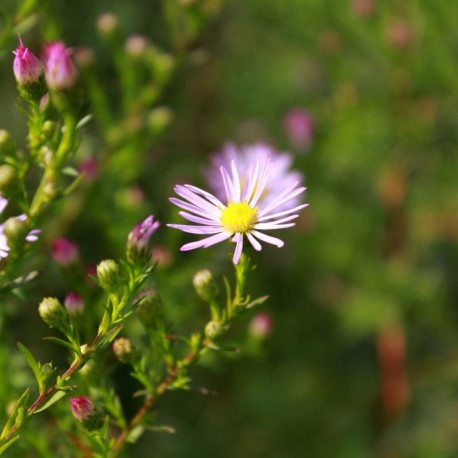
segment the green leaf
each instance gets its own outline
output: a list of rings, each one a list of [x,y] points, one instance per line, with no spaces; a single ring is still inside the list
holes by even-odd
[[[5,443],[2,445],[0,445],[0,455],[10,446],[19,438],[19,435],[15,436],[14,436]]]
[[[77,355],[78,355],[78,353],[72,345],[72,344],[61,339],[56,337],[45,337],[44,340],[50,341],[58,344],[63,346],[67,348]]]
[[[37,362],[31,352],[21,343],[17,341],[17,346],[24,356],[26,360],[33,372],[37,381],[39,388],[40,393],[43,391],[44,387],[41,374],[39,361]]]
[[[265,301],[270,297],[266,295],[258,298],[248,303],[245,307],[245,309],[250,309],[265,302]]]
[[[38,413],[47,409],[54,404],[64,397],[66,395],[66,391],[60,390],[55,393],[41,406],[36,410],[33,412],[34,414]]]
[[[4,427],[0,436],[0,438],[3,438],[7,433],[10,429],[18,414],[19,409],[27,402],[29,394],[30,389],[28,388],[27,388],[18,400],[12,410],[9,417],[7,422]]]

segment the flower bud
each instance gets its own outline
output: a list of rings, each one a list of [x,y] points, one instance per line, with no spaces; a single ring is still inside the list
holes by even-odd
[[[66,295],[64,301],[64,305],[67,311],[70,316],[74,316],[81,315],[84,310],[84,303],[82,298],[80,294],[76,291],[72,291]]]
[[[141,292],[139,295],[137,314],[139,319],[145,327],[150,329],[157,328],[157,326],[164,322],[164,305],[158,293],[153,289],[149,289]]]
[[[271,315],[265,312],[257,314],[253,317],[249,325],[249,332],[251,336],[261,339],[267,337],[272,331],[273,325],[273,321]]]
[[[142,265],[150,259],[150,254],[148,248],[149,239],[161,224],[157,221],[153,221],[154,217],[151,215],[140,223],[136,225],[134,229],[129,233],[127,247],[127,259],[132,263]]]
[[[129,339],[124,337],[121,337],[116,339],[113,343],[112,347],[113,351],[116,356],[121,362],[134,364],[138,359],[140,355],[138,350],[132,343]]]
[[[173,115],[171,110],[166,107],[158,107],[150,112],[147,119],[149,128],[151,129],[151,131],[158,134],[164,131],[164,129],[170,124]]]
[[[1,129],[0,132],[0,157],[9,157],[13,156],[13,158],[16,154],[16,145],[14,140],[9,132],[5,130]]]
[[[42,300],[39,306],[39,313],[41,317],[45,323],[52,327],[58,328],[60,330],[64,330],[68,328],[68,315],[66,310],[59,301],[55,298],[48,297]]]
[[[59,238],[54,241],[52,245],[52,257],[56,263],[65,268],[73,265],[79,262],[80,257],[79,252],[78,246],[72,242],[67,239],[63,238]]]
[[[49,44],[46,48],[44,55],[45,67],[45,77],[48,88],[53,91],[62,91],[70,89],[75,86],[78,76],[77,70],[71,58],[71,50],[65,47],[64,42],[55,42]]]
[[[149,43],[147,38],[143,36],[139,35],[132,35],[127,38],[125,45],[125,50],[128,55],[134,58],[141,57],[148,47]]]
[[[104,35],[109,36],[115,32],[118,28],[118,19],[116,15],[112,13],[105,13],[98,17],[97,23],[97,27],[100,33]]]
[[[7,239],[7,242],[9,249],[14,251],[20,248],[24,243],[27,233],[27,228],[26,223],[22,220],[16,217],[11,217],[5,222],[4,227],[4,233]]]
[[[2,164],[0,167],[0,193],[7,197],[11,196],[18,189],[17,184],[18,184],[16,171],[11,165],[7,164]]]
[[[81,423],[86,430],[91,431],[97,430],[103,427],[103,418],[101,414],[95,407],[90,399],[86,396],[78,396],[70,399],[70,405],[73,416]]]
[[[290,142],[295,146],[301,148],[309,148],[313,140],[315,129],[315,122],[309,113],[305,110],[301,108],[293,108],[287,112],[283,119],[283,126],[285,131],[288,136]]]
[[[210,302],[214,300],[218,294],[218,288],[211,272],[207,269],[202,269],[195,274],[193,278],[193,282],[196,292],[201,299],[207,302]]]
[[[51,362],[43,364],[40,368],[40,372],[41,378],[44,384],[46,384],[46,383],[54,372],[55,368],[53,367]]]
[[[44,94],[46,90],[43,80],[43,68],[41,63],[37,57],[27,48],[23,46],[22,40],[19,36],[19,45],[13,53],[15,56],[13,64],[13,71],[18,85],[21,91],[24,91],[20,93],[27,98],[31,98],[38,101]]]
[[[100,286],[107,291],[110,292],[116,289],[121,283],[121,278],[120,267],[114,260],[108,259],[100,262],[97,266],[97,276]]]
[[[205,328],[205,334],[207,338],[211,341],[212,341],[216,339],[221,335],[222,335],[224,331],[224,327],[222,325],[219,321],[212,321],[208,322]]]

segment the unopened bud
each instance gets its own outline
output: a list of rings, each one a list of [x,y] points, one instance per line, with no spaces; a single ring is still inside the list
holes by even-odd
[[[7,164],[2,164],[4,165],[0,165],[0,193],[7,197],[11,196],[17,188],[17,174],[15,169],[11,165]]]
[[[121,283],[121,278],[120,267],[114,260],[108,259],[100,262],[97,266],[97,276],[100,286],[107,291],[111,292],[117,288]]]
[[[73,415],[83,426],[86,430],[91,431],[97,430],[102,428],[104,422],[103,417],[99,411],[95,407],[90,399],[86,396],[77,396],[79,397],[70,398],[70,402],[71,410]]]
[[[78,76],[78,72],[75,65],[72,60],[71,55],[71,50],[67,48],[63,42],[55,42],[50,44],[46,47],[45,54],[45,75],[48,88],[53,91],[62,91],[70,89],[75,86]]]
[[[268,336],[272,331],[273,325],[273,321],[271,315],[265,312],[257,314],[253,317],[249,325],[249,332],[253,337],[262,339]]]
[[[141,57],[148,47],[149,43],[147,38],[143,36],[139,35],[132,35],[127,38],[125,45],[125,50],[127,54],[134,58]]]
[[[80,294],[76,291],[72,291],[65,296],[64,305],[67,311],[70,316],[74,316],[81,315],[84,310],[84,303],[82,298]]]
[[[113,351],[116,356],[121,362],[134,364],[138,359],[140,355],[138,350],[132,343],[129,339],[124,337],[121,337],[116,339],[113,343],[112,347]]]
[[[117,16],[112,13],[105,13],[98,17],[97,23],[97,27],[100,33],[108,36],[114,33],[118,28],[118,20]]]
[[[58,328],[60,330],[64,330],[68,328],[68,315],[66,310],[60,302],[55,298],[49,297],[42,300],[39,306],[39,313],[41,317],[45,323],[52,327]]]
[[[63,238],[59,238],[54,241],[52,245],[52,257],[56,263],[63,267],[68,267],[78,263],[80,258],[78,246],[72,242],[67,239]]]
[[[207,302],[211,302],[215,299],[218,294],[218,288],[211,272],[207,268],[199,271],[195,274],[193,278],[193,282],[196,292],[200,298]]]
[[[148,247],[149,240],[151,236],[157,229],[160,225],[159,221],[154,221],[153,215],[151,215],[142,222],[138,223],[130,233],[129,232],[127,247],[127,259],[132,263],[142,265],[150,259],[150,253]]]
[[[139,319],[145,327],[150,329],[155,328],[164,321],[164,306],[162,301],[158,293],[153,289],[148,289],[140,293],[139,306],[138,304],[137,312]]]
[[[45,385],[46,383],[54,372],[55,370],[55,368],[53,367],[51,362],[41,365],[40,370],[41,379]]]
[[[205,328],[205,334],[207,338],[211,341],[212,341],[216,339],[221,335],[222,335],[224,331],[224,327],[222,325],[219,321],[212,321],[208,322]]]
[[[13,64],[13,70],[20,92],[23,97],[37,101],[43,96],[46,91],[43,75],[43,67],[40,61],[29,49],[24,46],[20,37],[19,38],[19,46],[13,52],[15,56]]]
[[[158,107],[150,112],[147,119],[148,121],[148,126],[150,127],[151,131],[155,133],[159,133],[163,132],[165,128],[169,125],[172,119],[173,113],[169,108],[165,107]]]
[[[7,239],[7,242],[9,249],[14,251],[20,248],[24,243],[27,234],[27,230],[26,223],[20,219],[16,217],[11,217],[5,222],[4,227],[4,233]]]
[[[0,157],[8,157],[15,156],[16,154],[16,145],[14,140],[9,132],[5,130],[1,129],[0,132]]]

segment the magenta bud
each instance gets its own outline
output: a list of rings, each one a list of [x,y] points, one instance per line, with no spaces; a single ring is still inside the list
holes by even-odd
[[[283,126],[285,131],[288,136],[291,143],[297,147],[303,147],[307,148],[311,145],[315,131],[315,123],[312,117],[306,110],[299,108],[293,108],[286,113],[283,119]]]
[[[90,399],[86,396],[79,396],[70,398],[70,405],[73,416],[89,431],[100,429],[103,425],[103,419],[101,414],[95,407]]]
[[[69,315],[72,316],[81,315],[84,310],[84,303],[82,298],[80,294],[76,291],[72,291],[66,295],[64,301],[64,305]]]
[[[258,338],[264,338],[271,334],[273,326],[273,319],[269,313],[264,312],[258,314],[253,317],[249,325],[249,331],[252,336]]]
[[[71,50],[65,47],[64,42],[55,42],[49,44],[46,48],[44,53],[45,73],[46,82],[50,90],[61,91],[72,88],[75,84],[78,77],[78,73],[76,67],[71,58]]]
[[[142,222],[138,223],[130,233],[129,232],[127,247],[127,259],[134,264],[143,263],[149,260],[150,256],[148,245],[151,235],[157,230],[160,225],[159,221],[154,221],[153,215],[151,215]]]
[[[79,250],[76,244],[64,238],[59,238],[54,241],[52,245],[52,256],[55,262],[62,267],[68,267],[75,264],[79,261]]]
[[[41,63],[37,57],[27,48],[23,45],[21,37],[19,37],[19,45],[13,53],[15,56],[13,64],[13,70],[17,83],[21,86],[26,86],[35,83],[39,83],[40,79],[43,74],[43,68]]]

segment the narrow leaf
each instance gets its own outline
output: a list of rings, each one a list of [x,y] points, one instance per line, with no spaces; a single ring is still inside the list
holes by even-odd
[[[39,391],[41,392],[43,388],[43,384],[40,370],[40,366],[38,362],[37,362],[32,354],[22,343],[18,342],[17,341],[17,346],[24,356],[26,360],[33,372],[37,381],[39,387]]]
[[[46,401],[45,401],[43,405],[33,412],[35,414],[39,412],[44,411],[57,402],[66,395],[66,391],[60,390],[62,391],[58,391],[53,395]]]

